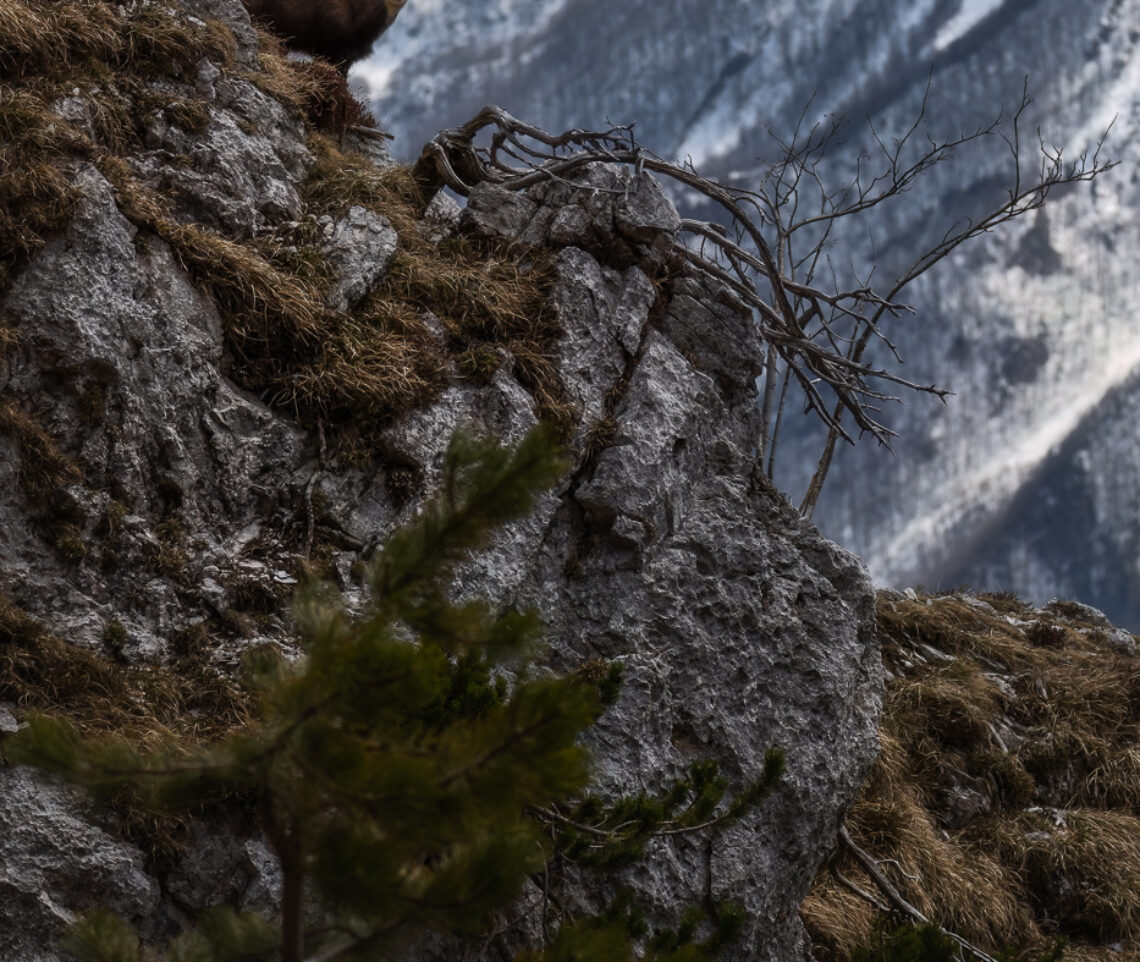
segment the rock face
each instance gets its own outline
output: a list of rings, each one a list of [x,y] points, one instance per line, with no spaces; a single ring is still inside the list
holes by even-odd
[[[653,180],[605,166],[584,173],[579,183],[538,186],[522,197],[478,187],[454,231],[549,249],[554,260],[551,300],[560,330],[552,361],[576,420],[569,443],[576,467],[533,517],[511,528],[461,572],[459,590],[540,609],[547,623],[551,666],[566,671],[597,657],[625,664],[623,694],[591,733],[599,792],[658,791],[700,758],[714,758],[736,785],[759,772],[768,746],[784,748],[789,771],[773,799],[716,838],[660,839],[627,879],[653,922],[674,922],[681,908],[705,897],[738,900],[749,910],[746,930],[728,958],[782,962],[809,957],[796,909],[830,848],[835,828],[875,757],[881,682],[870,582],[860,562],[806,525],[752,467],[760,346],[748,313],[715,280],[669,267],[666,252],[680,221]],[[65,488],[72,542],[44,533],[43,512],[22,481],[28,452],[12,431],[0,433],[0,592],[67,641],[88,649],[106,648],[110,624],[126,638],[114,654],[133,663],[172,663],[181,632],[231,627],[210,649],[222,669],[250,645],[290,640],[285,608],[238,618],[253,588],[277,598],[294,583],[298,527],[316,502],[340,539],[331,564],[350,603],[361,601],[350,573],[354,562],[417,510],[454,428],[471,425],[515,441],[536,423],[536,402],[504,350],[497,370],[482,382],[453,377],[434,400],[381,425],[386,466],[337,468],[325,458],[323,433],[304,430],[290,415],[238,386],[220,307],[192,279],[166,242],[124,217],[108,179],[89,163],[71,170],[83,198],[70,225],[31,258],[0,296],[0,315],[19,341],[0,361],[0,399],[33,416],[80,470]],[[0,956],[13,962],[55,962],[59,923],[96,897],[156,934],[218,897],[249,906],[273,901],[272,867],[258,842],[207,829],[173,868],[144,865],[142,854],[98,829],[76,799],[26,771],[2,770],[0,794]],[[176,149],[201,162],[167,168],[169,130],[131,161],[136,174],[156,190],[179,184],[180,215],[246,240],[303,214],[301,185],[312,159],[301,126],[261,91],[202,62],[198,76],[211,92],[208,126]],[[351,311],[402,254],[384,212],[355,208],[320,226],[335,279],[327,302],[333,311]],[[257,59],[245,14],[239,4],[213,0],[199,11],[236,26],[245,63]],[[393,464],[421,479],[411,498],[398,495]],[[114,515],[114,564],[106,553],[108,516]],[[176,511],[181,526],[175,541],[163,520]],[[603,895],[584,888],[576,897],[584,907]]]
[[[61,926],[73,920],[75,910],[101,904],[135,922],[152,920],[159,914],[159,884],[143,871],[141,854],[88,821],[72,794],[22,769],[0,771],[0,830],[3,834],[3,866],[0,870],[0,956],[22,962],[54,962],[60,954],[52,947]]]

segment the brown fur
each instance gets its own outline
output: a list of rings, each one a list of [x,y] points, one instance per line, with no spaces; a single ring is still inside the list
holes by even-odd
[[[292,49],[322,57],[345,68],[369,54],[375,41],[391,24],[407,0],[242,0],[252,17],[264,23],[284,39],[287,45]]]

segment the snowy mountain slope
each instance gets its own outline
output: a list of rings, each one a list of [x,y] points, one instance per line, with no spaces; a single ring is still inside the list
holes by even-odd
[[[936,133],[949,136],[1017,103],[1027,74],[1036,100],[1026,123],[1074,158],[1117,116],[1109,150],[1123,164],[1091,187],[1071,190],[1037,214],[959,254],[910,293],[918,314],[894,329],[912,380],[937,382],[957,393],[945,407],[919,397],[892,414],[902,437],[892,458],[866,445],[842,453],[815,518],[824,530],[855,548],[884,582],[969,580],[981,586],[1009,587],[1035,598],[1074,593],[1140,628],[1134,596],[1140,597],[1140,505],[1127,492],[1140,490],[1133,397],[1139,394],[1140,324],[1135,323],[1140,197],[1140,0],[815,0],[742,3],[736,0],[560,0],[478,3],[468,0],[412,2],[363,73],[377,92],[376,112],[397,135],[397,152],[411,158],[433,132],[493,101],[550,129],[636,120],[641,141],[665,156],[690,156],[707,172],[749,183],[772,148],[766,126],[786,136],[808,104],[807,121],[838,113],[852,119],[845,153],[835,158],[837,172],[867,145],[865,118],[889,136],[916,117],[929,78],[928,116]],[[998,200],[1010,177],[1008,154],[997,142],[958,157],[862,228],[874,235],[883,272],[901,263],[972,205]],[[786,446],[780,483],[795,496],[805,483],[819,437],[807,428]],[[1077,538],[1059,492],[1087,509]]]

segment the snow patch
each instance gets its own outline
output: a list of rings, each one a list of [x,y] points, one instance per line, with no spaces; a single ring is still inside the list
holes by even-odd
[[[1125,381],[1140,365],[1140,341],[1111,353],[1098,371],[1088,372],[1090,376],[1083,384],[1069,386],[1071,394],[1042,422],[1031,427],[1030,433],[995,459],[973,471],[959,475],[941,492],[942,504],[938,509],[916,517],[897,531],[883,550],[877,553],[869,565],[877,582],[888,583],[897,572],[921,570],[920,557],[951,537],[947,534],[980,509],[987,513],[995,513],[1003,509],[1036,467],[1073,433],[1084,417],[1096,408],[1114,388]]]
[[[933,46],[935,51],[941,51],[972,29],[986,17],[1003,6],[1005,0],[962,0],[961,6],[956,14],[942,26],[935,38]]]

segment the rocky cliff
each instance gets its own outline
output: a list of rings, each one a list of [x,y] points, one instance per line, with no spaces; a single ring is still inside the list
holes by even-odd
[[[735,898],[749,910],[746,929],[731,958],[785,962],[808,956],[797,909],[876,753],[881,681],[869,578],[859,562],[806,525],[752,466],[759,346],[748,311],[712,279],[675,265],[666,253],[680,221],[653,180],[622,168],[593,167],[574,182],[540,185],[521,198],[481,187],[463,212],[441,197],[421,217],[414,183],[366,139],[339,145],[305,124],[313,81],[255,33],[237,0],[184,0],[181,12],[163,6],[0,1],[0,558],[0,726],[11,731],[29,709],[64,713],[87,729],[206,738],[242,721],[245,703],[233,672],[244,651],[269,643],[291,652],[290,598],[301,581],[331,580],[354,607],[366,604],[359,574],[371,551],[431,493],[446,442],[458,426],[517,440],[542,417],[559,426],[575,465],[560,488],[464,571],[458,589],[541,610],[556,671],[601,658],[625,666],[622,696],[590,734],[601,794],[659,789],[697,758],[714,758],[737,785],[758,772],[768,745],[786,751],[788,771],[775,797],[715,839],[657,841],[645,866],[624,878],[653,921],[670,919],[697,897]],[[196,826],[126,825],[28,770],[0,767],[0,957],[55,962],[60,924],[94,903],[110,906],[156,938],[215,901],[272,907],[276,873],[263,841],[222,811]]]

